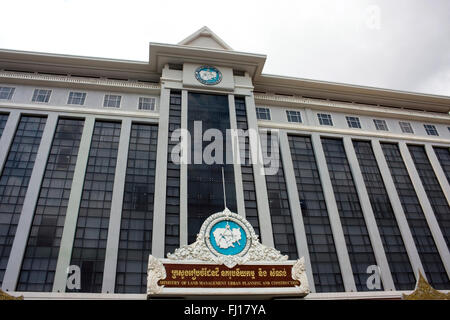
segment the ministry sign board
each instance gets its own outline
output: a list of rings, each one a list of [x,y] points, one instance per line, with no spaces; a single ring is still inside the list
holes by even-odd
[[[195,242],[190,245],[179,248],[173,254],[169,254],[167,259],[160,259],[150,256],[148,269],[147,292],[149,298],[157,296],[216,295],[277,295],[302,297],[310,293],[304,265],[304,258],[294,261],[287,261],[288,257],[281,254],[278,250],[262,245],[250,224],[242,217],[226,209],[222,212],[216,213],[208,218],[203,224]]]

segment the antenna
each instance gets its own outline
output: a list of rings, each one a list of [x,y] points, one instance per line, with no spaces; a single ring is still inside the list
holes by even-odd
[[[221,170],[222,168],[222,181],[223,185],[224,201],[224,207],[227,208],[226,199],[225,183],[224,173],[224,169],[222,166]]]

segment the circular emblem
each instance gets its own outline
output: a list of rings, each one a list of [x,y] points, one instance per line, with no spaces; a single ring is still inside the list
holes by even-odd
[[[221,82],[222,78],[222,73],[216,68],[212,66],[202,66],[198,68],[197,68],[195,72],[195,76],[198,81],[203,84],[208,85],[215,85]]]
[[[249,248],[251,243],[251,239],[249,231],[246,225],[236,218],[231,216],[221,217],[212,221],[208,226],[205,233],[206,237],[205,238],[207,245],[212,252],[217,255],[224,255],[228,256],[237,255],[241,256],[245,254]]]

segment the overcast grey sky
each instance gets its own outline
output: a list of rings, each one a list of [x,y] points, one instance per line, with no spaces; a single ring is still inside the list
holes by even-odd
[[[161,0],[157,1],[71,0],[0,0],[2,15],[0,22],[0,48],[144,61],[148,60],[148,42],[157,42],[175,44],[205,25],[211,29],[235,50],[247,52],[266,54],[267,58],[264,73],[401,90],[450,96],[450,0],[444,0],[326,0],[292,1],[238,0],[210,1],[190,0],[181,1]]]

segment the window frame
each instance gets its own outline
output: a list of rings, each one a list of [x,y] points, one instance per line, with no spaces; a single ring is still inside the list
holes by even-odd
[[[16,87],[0,86],[0,100],[4,100],[9,101],[11,100],[15,92]],[[1,91],[4,89],[8,89],[11,91],[7,94],[9,95],[5,98],[3,98],[1,97],[3,92]]]
[[[137,107],[139,111],[155,111],[156,109],[156,97],[148,97],[140,96],[138,100],[138,105]],[[141,108],[141,104],[142,106],[143,104],[142,100],[144,99],[148,99],[153,100],[153,103],[152,108],[149,109]]]
[[[373,119],[373,120],[376,130],[381,131],[389,131],[389,129],[386,120],[380,119]]]
[[[67,105],[75,105],[84,106],[86,100],[87,94],[86,92],[76,91],[70,91],[69,94],[67,102]],[[77,103],[70,103],[71,95],[72,94],[81,94],[83,95],[83,99],[81,104]],[[79,98],[74,98],[77,99],[81,99]],[[73,97],[72,99],[74,99]]]
[[[256,110],[257,120],[263,120],[270,121],[271,119],[271,113],[270,108],[266,107],[256,107]],[[262,114],[264,114],[268,116],[268,118],[260,118],[261,113]]]
[[[293,123],[303,123],[303,121],[302,116],[300,111],[296,110],[286,110],[286,114],[288,122]],[[293,122],[292,117],[298,117],[299,121],[294,121]],[[293,113],[294,113],[294,115],[290,114]]]
[[[34,103],[39,103],[48,104],[52,95],[52,89],[39,88],[35,88],[33,92],[33,93],[31,101]],[[36,99],[40,96],[41,92],[40,91],[46,91],[48,94],[48,99],[47,97],[46,101],[39,101],[35,100],[36,97]],[[38,90],[39,92],[40,93],[36,93]]]
[[[437,129],[435,125],[429,124],[424,124],[425,132],[426,130],[427,135],[432,136],[439,136],[438,130]]]
[[[399,120],[399,125],[402,132],[402,133],[413,134],[414,134],[414,131],[410,122],[400,121]],[[404,129],[407,128],[406,130]]]
[[[347,124],[349,128],[361,129],[361,123],[359,117],[353,116],[346,116],[345,119],[346,117]]]
[[[105,94],[104,97],[103,104],[103,108],[111,108],[120,109],[121,107],[121,101],[122,97],[121,95],[111,94]],[[118,104],[117,106],[113,106],[109,105],[110,100],[108,99],[111,97],[118,97]],[[107,103],[108,100],[108,105],[106,105]]]
[[[331,114],[323,113],[317,113],[317,117],[320,125],[334,126],[333,119]],[[329,123],[325,123],[326,121],[328,122],[329,120]]]

